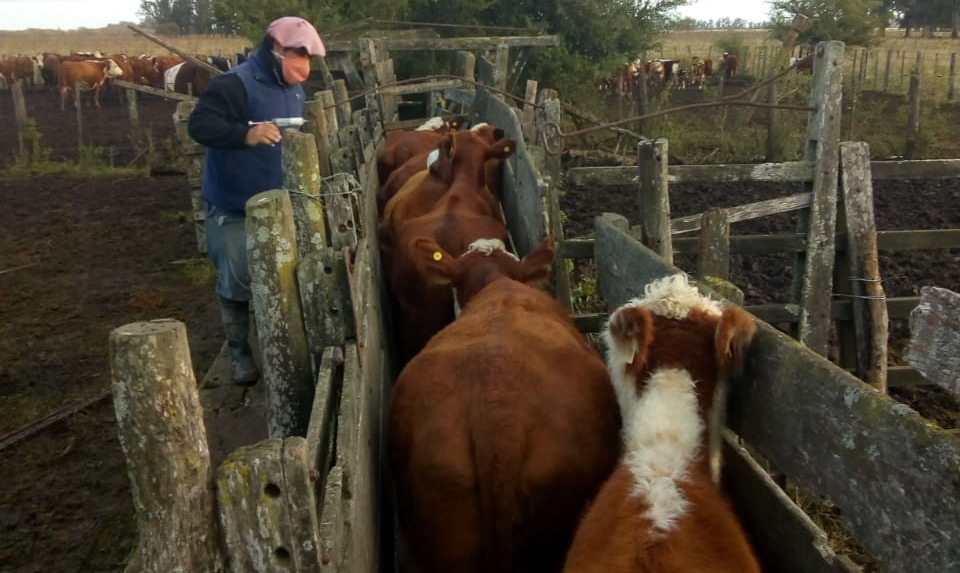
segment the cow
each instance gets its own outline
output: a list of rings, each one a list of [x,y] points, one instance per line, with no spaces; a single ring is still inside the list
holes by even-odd
[[[386,205],[410,179],[417,173],[426,170],[430,165],[429,157],[436,158],[437,148],[419,153],[391,171],[387,178],[377,190],[377,201],[378,213],[382,218]],[[480,123],[471,127],[469,131],[478,135],[489,144],[504,137],[504,133],[502,129],[491,126],[486,123]],[[500,194],[501,162],[497,160],[489,160],[487,166],[487,175],[486,182],[488,186],[499,198]]]
[[[55,89],[59,84],[59,69],[61,62],[61,58],[58,54],[46,52],[41,55],[41,76],[45,85]]]
[[[399,130],[387,132],[383,147],[377,158],[377,165],[380,184],[385,183],[391,172],[413,156],[435,149],[445,133],[458,130],[465,121],[464,116],[454,116],[448,120],[438,117],[432,118],[414,130]]]
[[[190,61],[185,61],[169,69],[166,74],[173,74],[172,82],[168,83],[168,91],[173,91],[184,94],[201,95],[209,86],[212,74],[210,70],[205,67]],[[220,58],[204,58],[207,62],[224,72],[229,69],[227,60]]]
[[[635,61],[625,64],[621,70],[618,85],[618,94],[629,99],[633,98],[634,87],[642,71],[643,62],[638,59]]]
[[[427,346],[401,371],[393,390],[387,419],[389,472],[393,479],[398,521],[398,570],[404,573],[464,573],[551,572],[559,570],[580,514],[612,469],[619,455],[618,436],[620,425],[615,398],[602,359],[581,335],[563,306],[540,287],[549,279],[555,249],[549,237],[522,259],[508,252],[499,240],[477,240],[458,258],[430,238],[418,238],[413,243],[416,263],[428,280],[454,288],[463,314],[432,338]]]
[[[159,70],[155,58],[146,54],[141,54],[137,56],[129,59],[134,72],[135,82],[141,84],[159,89],[163,89],[163,76]]]
[[[812,73],[813,61],[814,53],[810,53],[803,57],[795,57],[791,56],[789,60],[789,65],[794,67],[794,69],[800,72]]]
[[[79,90],[94,90],[94,100],[96,107],[100,108],[100,91],[106,79],[121,77],[123,73],[119,66],[111,59],[103,60],[79,61],[69,61],[61,63],[59,81],[61,100],[61,110],[65,110],[65,103],[70,91],[76,86],[78,90],[74,95],[74,106],[79,107],[80,98]]]
[[[760,567],[745,534],[718,485],[719,438],[728,380],[741,372],[756,326],[749,314],[735,306],[726,306],[701,294],[681,272],[655,281],[645,287],[645,295],[614,310],[602,335],[607,347],[608,372],[616,393],[623,422],[624,455],[583,518],[567,556],[563,573],[661,573],[706,571],[717,573],[760,573]]]
[[[432,284],[418,273],[411,241],[421,235],[436,239],[446,251],[456,256],[462,254],[473,241],[482,238],[494,238],[507,242],[508,232],[499,214],[498,203],[485,186],[485,162],[490,159],[504,159],[515,153],[516,143],[509,139],[501,139],[489,145],[476,136],[454,138],[454,134],[447,134],[438,146],[438,159],[431,169],[442,181],[449,182],[449,188],[426,213],[396,223],[388,229],[381,228],[381,246],[386,245],[385,254],[391,291],[397,303],[399,325],[403,333],[400,346],[403,361],[418,353],[434,334],[454,318],[453,296],[448,287]],[[390,243],[383,242],[389,231]]]
[[[34,81],[35,73],[34,67],[35,63],[34,59],[28,56],[13,56],[0,61],[0,75],[4,76],[9,85],[19,80],[23,80],[26,85],[33,85]]]
[[[696,56],[691,59],[691,66],[692,84],[695,84],[699,89],[703,89],[707,82],[707,79],[712,75],[713,69],[713,63],[711,59],[702,59]]]
[[[724,73],[724,78],[728,80],[736,77],[738,66],[738,59],[735,54],[728,52],[724,52],[722,56],[720,66]]]
[[[646,67],[647,77],[649,85],[656,87],[663,87],[665,80],[665,75],[666,69],[662,60],[656,59],[658,60],[650,60],[646,62]]]

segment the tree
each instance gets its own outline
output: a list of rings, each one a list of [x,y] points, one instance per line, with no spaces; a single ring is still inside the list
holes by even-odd
[[[773,32],[778,39],[785,39],[796,14],[804,14],[810,18],[807,28],[798,36],[798,43],[812,44],[827,40],[839,40],[851,45],[868,46],[876,41],[875,31],[880,25],[879,13],[882,7],[881,0],[774,0],[772,4],[771,17]]]

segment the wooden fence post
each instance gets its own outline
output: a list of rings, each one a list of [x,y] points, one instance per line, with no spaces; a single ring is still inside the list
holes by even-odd
[[[318,154],[314,137],[310,134],[293,129],[285,129],[283,135],[281,161],[283,176],[283,187],[291,194],[290,199],[293,210],[297,241],[298,257],[303,258],[307,254],[326,247],[328,243],[323,207],[319,197],[320,182],[321,178]]]
[[[883,92],[889,92],[889,87],[890,71],[892,62],[893,54],[893,50],[888,49],[887,51],[883,82]]]
[[[538,85],[537,80],[527,80],[522,111],[521,112],[521,126],[526,144],[541,145],[537,140],[536,120]]]
[[[188,133],[188,120],[196,105],[196,102],[181,101],[177,103],[173,117],[175,132],[182,149],[186,164],[185,169],[190,192],[195,232],[197,241],[198,252],[203,254],[207,252],[205,218],[205,211],[201,191],[203,166],[205,159],[205,149],[193,140]]]
[[[292,205],[288,193],[283,190],[271,190],[256,194],[247,201],[246,233],[250,273],[258,336],[263,357],[263,378],[266,390],[268,426],[268,435],[274,438],[306,434],[313,396],[313,377],[311,371],[311,359],[304,326],[299,293],[296,282],[297,247]]]
[[[352,106],[350,102],[346,81],[337,79],[333,82],[332,91],[334,97],[335,109],[339,126],[349,125],[352,121]]]
[[[947,100],[951,101],[955,98],[956,80],[956,64],[957,56],[956,52],[950,53],[949,74],[948,79]]]
[[[669,264],[673,264],[673,256],[670,217],[670,206],[668,188],[668,141],[661,139],[640,141],[638,145],[638,164],[639,172],[638,199],[642,222],[643,243],[659,255]]]
[[[819,42],[815,49],[810,105],[818,110],[809,114],[804,159],[816,163],[814,179],[810,188],[812,193],[809,211],[802,211],[799,220],[799,232],[807,234],[807,251],[798,255],[795,262],[793,287],[794,297],[801,309],[796,337],[817,354],[826,355],[829,343],[835,250],[835,238],[839,160],[839,142],[842,101],[842,64],[844,60],[844,45],[841,41]]]
[[[857,349],[856,375],[882,393],[887,393],[887,371],[888,315],[885,297],[879,272],[877,241],[869,147],[865,142],[846,142],[841,144],[842,180],[843,200],[847,233],[847,255],[850,265],[850,276]]]
[[[727,209],[713,207],[703,213],[699,241],[699,251],[697,263],[697,276],[701,278],[708,277],[714,277],[727,280],[729,277],[730,255],[729,243],[730,231]]]
[[[333,145],[330,139],[330,128],[324,108],[324,103],[319,94],[323,92],[317,92],[312,100],[306,102],[305,109],[305,119],[304,132],[314,135],[320,166],[321,177],[332,173],[329,160]]]
[[[225,566],[220,544],[213,489],[213,477],[202,408],[191,361],[185,324],[175,320],[166,319],[129,324],[115,329],[110,333],[110,365],[116,417],[120,442],[126,456],[134,503],[136,508],[140,543],[138,549],[143,573],[167,573],[178,570],[206,573],[223,571]]]
[[[28,118],[24,97],[22,89],[23,84],[23,80],[15,80],[10,86],[14,108],[14,117],[17,130],[18,144],[21,157],[25,155],[25,143],[23,137],[23,130],[26,125]],[[38,159],[31,157],[30,161]]]
[[[82,151],[83,145],[83,126],[82,101],[80,95],[79,84],[74,82],[73,91],[77,128],[77,138],[78,152]]]
[[[919,75],[915,73],[910,76],[910,81],[908,105],[908,117],[906,129],[906,138],[904,152],[904,159],[909,160],[915,159],[919,151],[920,111],[920,82]]]

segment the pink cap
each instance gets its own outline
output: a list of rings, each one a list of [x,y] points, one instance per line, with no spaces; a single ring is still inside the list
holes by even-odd
[[[285,48],[305,48],[310,56],[325,56],[326,52],[325,47],[315,28],[308,22],[302,18],[291,16],[286,16],[275,20],[268,25],[266,32]]]

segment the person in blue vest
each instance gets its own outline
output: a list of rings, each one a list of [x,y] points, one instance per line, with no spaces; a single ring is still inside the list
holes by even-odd
[[[201,95],[188,123],[189,134],[197,142],[207,148],[202,175],[202,193],[206,216],[205,224],[208,254],[217,269],[216,293],[232,361],[231,372],[233,382],[245,385],[256,384],[259,374],[248,340],[251,291],[247,257],[245,226],[245,204],[252,196],[266,190],[282,188],[281,154],[282,134],[277,125],[266,122],[276,118],[302,118],[306,96],[302,84],[310,74],[310,57],[326,55],[325,47],[315,27],[300,17],[286,16],[271,22],[261,43],[242,64],[211,80],[208,90]]]

